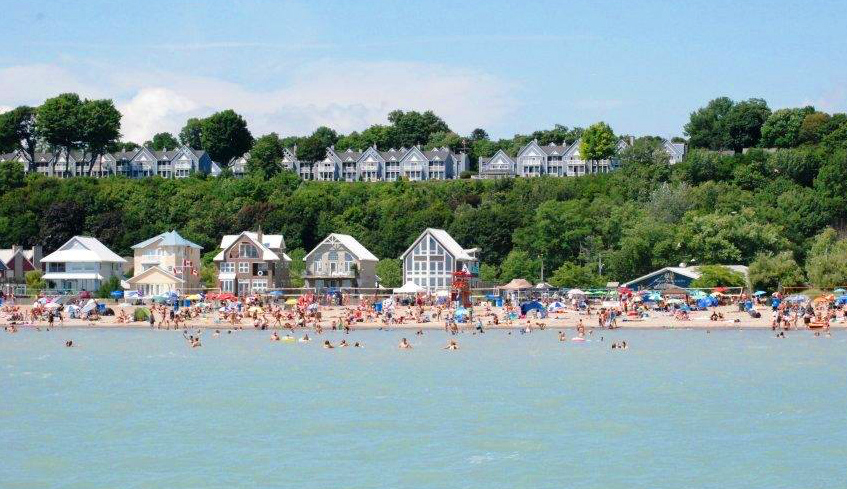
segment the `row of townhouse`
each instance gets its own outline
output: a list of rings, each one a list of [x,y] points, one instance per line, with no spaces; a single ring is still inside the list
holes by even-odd
[[[528,177],[544,175],[562,176],[577,176],[610,172],[621,166],[618,156],[603,160],[584,160],[580,154],[580,139],[570,145],[550,143],[549,145],[540,145],[537,140],[533,140],[518,151],[516,157],[512,157],[501,149],[490,158],[480,158],[478,178],[487,179],[513,177]],[[686,149],[684,144],[665,141],[662,148],[668,155],[670,165],[682,162]],[[618,153],[630,146],[631,142],[623,139],[618,142],[617,149]]]
[[[35,153],[35,171],[42,175],[63,178],[82,176],[104,177],[116,175],[131,178],[142,178],[156,176],[167,178],[184,178],[194,173],[219,174],[220,168],[205,151],[184,146],[171,150],[155,151],[146,147],[124,152],[107,153],[96,158],[89,171],[90,162],[81,152],[73,151],[68,154],[63,152],[59,154],[43,152]],[[27,156],[19,151],[0,156],[0,161],[19,161],[23,166],[25,171],[29,171]]]
[[[0,250],[0,270],[4,274],[21,274],[30,269],[43,269],[49,290],[70,293],[98,290],[104,283],[114,277],[120,278],[123,288],[139,291],[144,297],[174,292],[186,294],[196,293],[204,288],[200,279],[201,247],[182,237],[177,231],[169,231],[133,245],[133,258],[124,258],[114,253],[94,237],[74,236],[53,252],[42,258],[40,247],[33,248],[31,255],[16,246],[10,250]],[[217,286],[221,291],[239,295],[262,294],[271,290],[290,287],[291,258],[287,255],[284,237],[278,234],[264,234],[260,228],[257,232],[245,231],[239,234],[222,236],[219,251],[213,259],[217,272]],[[304,257],[306,287],[321,291],[342,288],[377,289],[380,279],[376,273],[377,257],[350,235],[334,233],[329,235]],[[401,256],[404,283],[412,282],[423,290],[433,291],[450,289],[454,272],[468,271],[476,283],[479,249],[464,249],[445,230],[426,228]],[[133,277],[122,280],[131,262]]]
[[[464,153],[453,153],[447,148],[436,148],[432,150],[424,150],[419,147],[392,149],[381,151],[372,146],[364,151],[357,151],[349,148],[342,151],[332,146],[327,149],[325,158],[313,164],[302,162],[296,157],[296,148],[284,149],[281,166],[296,173],[304,180],[333,181],[394,181],[402,177],[412,181],[457,179],[469,166],[468,156]],[[230,167],[235,176],[243,176],[247,171],[249,153],[230,160]]]

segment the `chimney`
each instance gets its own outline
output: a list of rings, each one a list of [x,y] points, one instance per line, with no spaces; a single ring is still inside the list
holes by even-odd
[[[32,263],[33,267],[37,270],[42,270],[41,260],[43,256],[43,251],[41,245],[34,245],[32,248]]]
[[[258,227],[257,236],[257,241],[261,244],[263,244],[263,234],[262,230],[261,225]]]

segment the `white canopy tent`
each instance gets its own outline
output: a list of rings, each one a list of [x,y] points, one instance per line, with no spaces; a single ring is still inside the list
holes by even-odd
[[[407,281],[402,287],[393,289],[393,294],[414,294],[426,291],[425,289],[411,281]]]

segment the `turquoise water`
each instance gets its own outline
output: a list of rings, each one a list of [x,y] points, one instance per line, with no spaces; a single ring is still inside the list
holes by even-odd
[[[348,339],[363,341],[367,348],[324,350],[318,344],[270,343],[266,332],[245,331],[212,339],[206,332],[202,348],[190,350],[178,332],[100,329],[1,334],[0,343],[0,488],[132,488],[235,487],[358,488],[381,487],[473,488],[512,487],[633,488],[829,488],[847,486],[847,333],[838,331],[833,339],[815,338],[805,332],[789,333],[788,339],[774,339],[770,331],[615,331],[584,345],[558,343],[554,330],[522,335],[496,331],[481,336],[459,335],[460,352],[443,351],[446,337],[441,331],[411,338],[415,350],[396,350],[401,333],[373,331],[353,333]],[[610,351],[609,339],[626,339],[630,350]],[[64,348],[65,339],[73,339],[79,348]],[[343,336],[329,334],[335,343]]]

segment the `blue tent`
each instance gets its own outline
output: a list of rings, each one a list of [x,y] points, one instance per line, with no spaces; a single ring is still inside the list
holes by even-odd
[[[115,290],[110,293],[111,297],[115,299],[119,299],[123,297],[124,293],[123,291],[119,290]]]
[[[537,310],[542,317],[546,316],[546,310],[540,302],[536,301],[529,301],[521,304],[521,311],[522,315],[526,315],[529,311],[533,310]]]
[[[697,304],[699,308],[704,308],[716,306],[718,305],[718,300],[714,297],[708,296],[710,297],[705,297],[698,300]]]
[[[843,305],[847,304],[847,295],[844,295],[840,296],[835,299],[835,304],[838,305]]]

